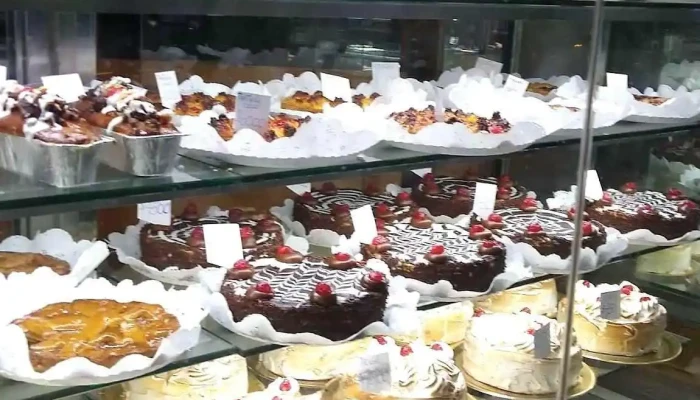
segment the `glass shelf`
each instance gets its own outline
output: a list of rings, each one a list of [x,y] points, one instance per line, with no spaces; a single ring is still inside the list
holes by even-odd
[[[288,184],[329,179],[355,174],[360,175],[390,171],[399,171],[433,165],[442,162],[466,158],[462,157],[419,153],[380,145],[356,160],[345,164],[310,168],[281,169],[259,168],[231,165],[211,159],[180,157],[175,170],[171,175],[160,177],[135,177],[104,166],[100,166],[96,183],[72,188],[56,188],[32,181],[4,171],[0,176],[0,219],[12,219],[24,216],[101,208],[188,196],[207,195],[248,188],[252,185],[269,185]],[[696,122],[679,124],[653,124],[621,123],[611,127],[596,130],[594,139],[596,144],[603,144],[648,139],[654,136],[684,134],[700,125]],[[570,131],[563,134],[549,135],[517,154],[555,147],[578,146],[580,131]],[[504,158],[510,155],[478,157],[479,160]]]

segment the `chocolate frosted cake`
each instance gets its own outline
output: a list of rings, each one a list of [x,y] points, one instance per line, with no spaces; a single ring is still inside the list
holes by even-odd
[[[573,219],[573,209],[568,212],[540,209],[534,199],[528,199],[523,202],[520,208],[511,208],[495,210],[486,220],[475,218],[470,228],[470,234],[482,234],[486,232],[491,232],[498,236],[510,238],[515,243],[526,243],[532,246],[542,255],[556,254],[564,259],[570,256],[575,227]],[[594,250],[606,243],[605,227],[597,221],[585,220],[582,226],[583,232],[582,247]]]
[[[307,233],[315,229],[326,229],[348,236],[355,232],[349,211],[367,205],[372,206],[379,225],[385,222],[392,222],[406,216],[414,205],[408,193],[400,193],[395,197],[385,193],[375,186],[370,185],[363,190],[351,189],[338,189],[332,183],[328,182],[322,185],[321,189],[305,193],[296,199],[293,212],[294,220],[300,222],[305,228]]]
[[[204,241],[203,225],[233,223],[239,224],[244,256],[248,259],[255,257],[264,257],[273,254],[275,248],[284,243],[284,233],[282,225],[271,216],[264,214],[248,214],[239,209],[229,210],[229,216],[208,216],[199,218],[195,205],[188,205],[180,217],[173,218],[171,226],[164,226],[148,224],[143,227],[140,233],[140,239],[142,256],[141,260],[148,265],[162,270],[172,266],[176,266],[182,269],[191,269],[198,266],[207,267],[218,267],[206,262],[206,253]]]
[[[389,266],[391,273],[431,284],[436,283],[441,280],[449,281],[456,291],[487,291],[496,276],[505,270],[505,248],[498,242],[491,239],[491,234],[474,236],[464,229],[456,225],[433,223],[421,212],[415,212],[410,219],[410,221],[386,225],[377,237],[368,245],[363,245],[362,251],[364,256],[377,258],[383,261]]]
[[[427,208],[433,216],[445,215],[453,218],[462,215],[468,215],[472,210],[474,199],[476,184],[478,182],[498,185],[497,199],[495,204],[496,208],[518,207],[521,202],[528,196],[525,188],[514,184],[509,176],[502,176],[498,179],[492,178],[462,179],[450,177],[435,177],[429,173],[424,176],[421,183],[413,190],[412,197],[418,206]]]
[[[382,321],[388,295],[387,279],[383,273],[359,266],[349,258],[344,262],[328,262],[320,258],[305,257],[284,246],[277,249],[275,258],[264,258],[249,262],[241,260],[228,272],[222,284],[221,291],[232,313],[234,321],[239,322],[249,315],[260,314],[266,317],[277,331],[288,333],[310,332],[335,341],[346,339],[373,322]]]
[[[695,202],[686,199],[678,189],[669,189],[666,194],[653,191],[638,191],[635,183],[626,183],[620,191],[611,188],[605,192],[601,200],[590,203],[585,210],[594,219],[625,233],[641,229],[646,229],[669,240],[681,237],[691,231],[698,230],[700,222],[700,210]]]

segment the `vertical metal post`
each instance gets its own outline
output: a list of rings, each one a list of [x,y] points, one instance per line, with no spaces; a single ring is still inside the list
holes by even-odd
[[[597,81],[599,49],[602,43],[602,29],[604,6],[604,0],[596,0],[593,17],[593,21],[587,78],[588,82],[588,92],[586,114],[584,125],[584,134],[581,140],[577,177],[577,195],[574,220],[576,228],[572,245],[572,265],[567,284],[567,296],[571,299],[567,302],[566,315],[566,325],[560,373],[560,383],[556,399],[563,400],[568,399],[568,372],[570,365],[571,347],[573,332],[572,323],[573,317],[575,284],[577,280],[582,239],[582,227],[585,199],[585,193],[586,173],[589,168],[592,150],[593,120],[593,111],[592,107]]]

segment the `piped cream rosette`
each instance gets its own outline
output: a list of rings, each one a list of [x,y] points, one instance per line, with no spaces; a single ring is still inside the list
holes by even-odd
[[[563,354],[562,340],[565,325],[547,317],[522,312],[513,314],[500,313],[476,315],[472,320],[465,341],[463,357],[463,368],[465,372],[480,382],[511,392],[526,394],[546,394],[556,392],[559,387],[560,375],[559,370]],[[572,387],[578,383],[582,367],[582,353],[574,337],[571,350],[571,360],[568,373],[569,381],[567,386]],[[544,358],[535,358],[535,331],[549,323],[550,335],[550,354]]]
[[[511,313],[525,310],[533,314],[555,317],[557,313],[558,298],[555,281],[552,279],[546,281],[538,282],[523,286],[506,290],[489,295],[475,302],[475,306],[489,312]]]
[[[605,284],[595,285],[587,281],[581,280],[576,283],[573,326],[582,348],[588,351],[606,354],[626,356],[637,356],[658,350],[661,344],[662,335],[666,327],[666,309],[659,303],[657,298],[640,291],[638,287],[626,281],[619,284]],[[620,318],[613,320],[608,320],[601,317],[601,293],[620,290]],[[566,304],[566,298],[560,304],[560,313],[564,312]]]
[[[240,398],[239,400],[269,400],[273,399],[278,400],[296,400],[318,398],[311,396],[305,396],[300,393],[300,385],[294,378],[278,378],[271,383],[270,383],[266,389],[262,391],[250,393]]]

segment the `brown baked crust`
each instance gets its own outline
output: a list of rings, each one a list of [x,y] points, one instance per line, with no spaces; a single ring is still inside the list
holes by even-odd
[[[37,253],[19,252],[12,252],[2,251],[0,254],[0,274],[8,277],[10,273],[16,272],[31,273],[40,267],[47,267],[54,271],[57,275],[66,275],[70,273],[70,264],[65,261],[49,255]]]
[[[449,124],[461,123],[467,127],[472,133],[483,132],[489,132],[495,134],[507,133],[511,128],[510,123],[502,117],[499,112],[494,112],[491,118],[480,117],[471,113],[465,113],[460,110],[454,110],[447,108],[444,111],[443,122]],[[438,122],[434,106],[429,106],[421,111],[413,108],[400,112],[391,113],[390,117],[398,123],[411,134],[415,134],[424,128],[434,123]]]
[[[302,91],[298,91],[293,94],[282,99],[281,106],[284,109],[309,112],[312,113],[322,113],[324,104],[328,104],[332,107],[334,107],[345,102],[342,99],[338,98],[331,100],[324,97],[322,91],[317,91],[311,94]]]
[[[357,94],[352,96],[352,102],[357,105],[363,108],[363,109],[368,107],[369,106],[380,96],[378,93],[373,93],[369,96],[368,96],[361,94]]]
[[[127,355],[136,354],[153,357],[164,339],[179,329],[180,325],[176,317],[166,312],[161,305],[136,302],[121,303],[113,300],[75,300],[70,302],[52,304],[12,322],[23,330],[28,341],[30,361],[35,371],[44,372],[60,362],[75,357],[84,357],[94,363],[110,368]]]
[[[303,124],[310,121],[310,117],[300,117],[282,113],[270,114],[268,121],[268,130],[262,136],[266,141],[271,142],[277,139],[287,137],[292,137]],[[235,133],[235,121],[229,118],[225,115],[221,115],[217,118],[212,118],[210,124],[217,132],[222,139],[226,141],[230,140]]]
[[[188,95],[182,95],[182,100],[175,105],[174,110],[177,115],[199,116],[204,110],[211,110],[216,105],[223,105],[227,112],[231,112],[235,111],[235,103],[236,99],[234,95],[224,93],[220,93],[213,97],[200,92],[198,92]]]
[[[558,86],[545,82],[532,82],[528,84],[527,91],[530,92],[545,96],[549,95],[551,91],[558,89]]]
[[[658,96],[638,95],[634,94],[636,95],[633,95],[634,99],[643,103],[649,104],[651,105],[658,106],[663,104],[669,100],[668,98]]]

